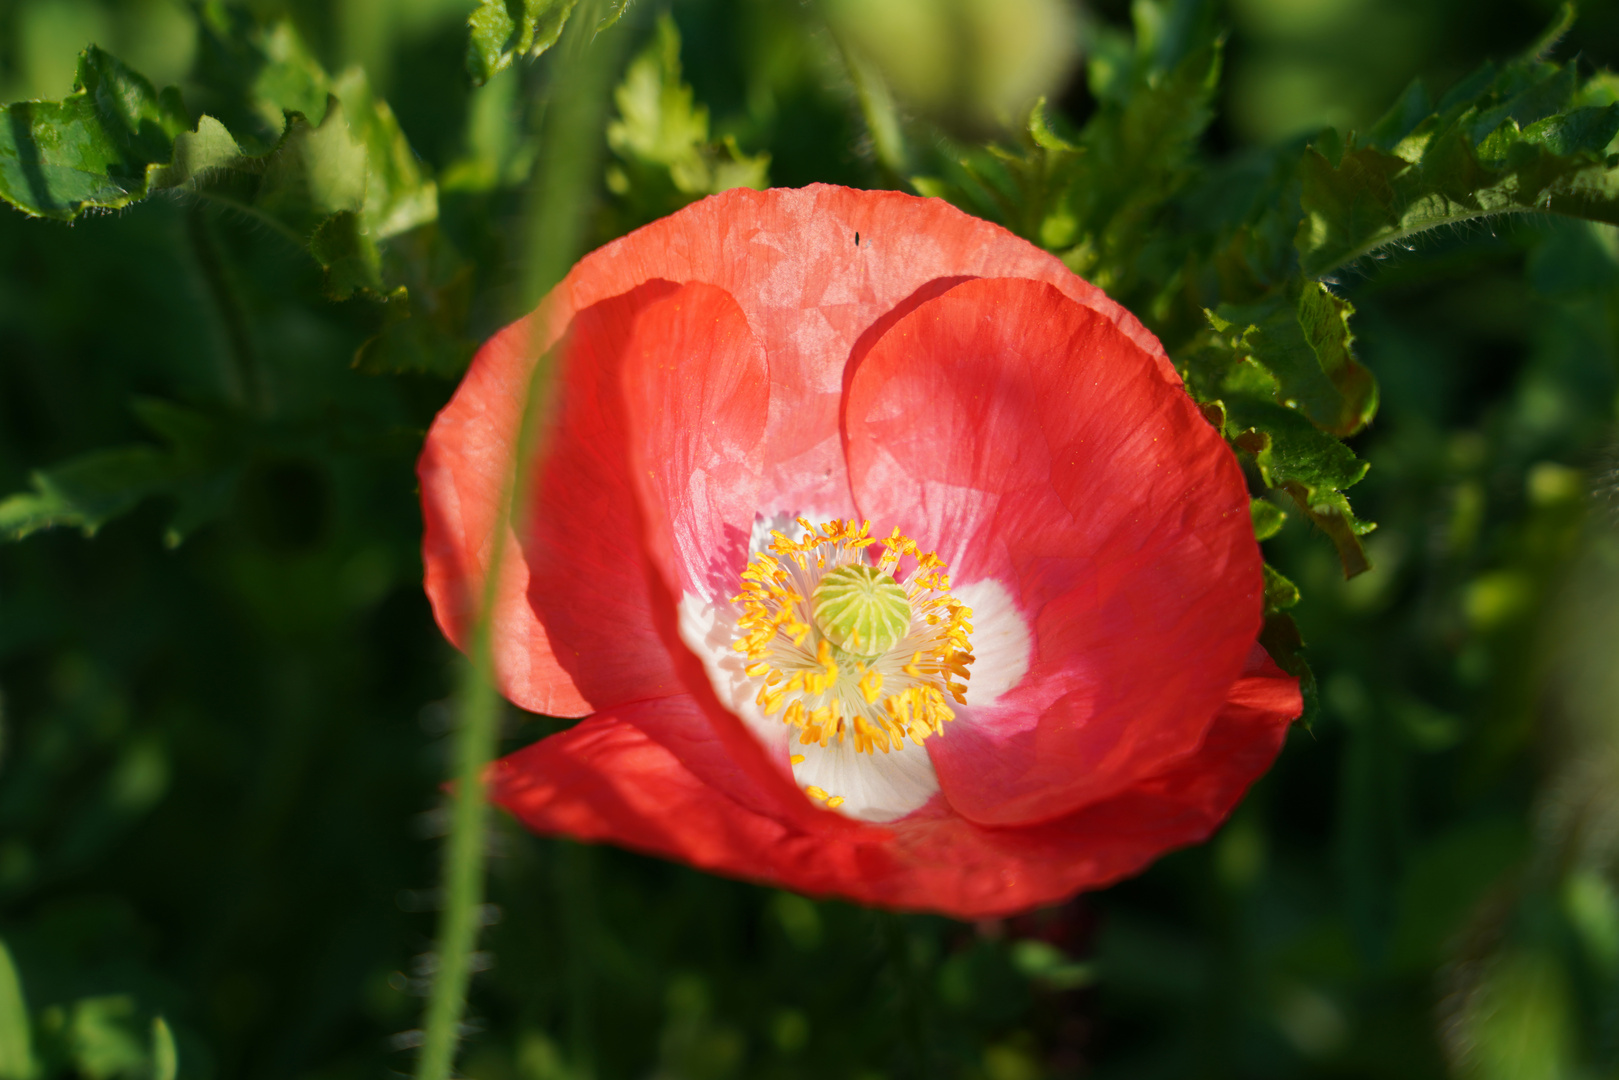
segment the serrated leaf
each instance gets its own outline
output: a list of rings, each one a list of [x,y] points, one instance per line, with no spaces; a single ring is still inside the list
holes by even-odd
[[[1293,582],[1266,562],[1263,566],[1265,609],[1267,614],[1288,609],[1296,605],[1300,598],[1299,590]]]
[[[744,155],[733,140],[710,141],[708,108],[695,102],[692,88],[683,81],[680,57],[680,38],[673,20],[666,15],[659,20],[653,42],[630,62],[623,80],[613,93],[619,116],[607,126],[607,142],[620,162],[608,170],[608,188],[632,207],[638,217],[646,221],[671,212],[700,197],[737,187],[762,188],[768,185],[769,154]]]
[[[61,103],[23,103],[9,107],[13,121],[0,138],[0,193],[29,212],[70,219],[87,207],[123,206],[156,191],[183,191],[252,215],[306,248],[325,271],[325,292],[336,301],[364,293],[384,307],[382,336],[364,357],[367,370],[459,371],[470,354],[464,338],[470,269],[435,229],[431,245],[406,240],[438,219],[437,187],[415,156],[387,103],[374,97],[360,68],[330,79],[287,22],[260,25],[242,8],[209,1],[195,7],[202,30],[197,69],[203,98],[218,115],[203,115],[190,131],[176,92],[154,94],[149,83],[97,48],[82,56],[79,90]],[[102,514],[38,491],[9,505],[21,529],[59,520],[94,527]],[[426,291],[415,303],[386,302],[410,289]],[[411,312],[418,316],[405,331],[397,328]],[[54,180],[64,161],[74,167]]]
[[[374,96],[362,69],[355,67],[341,74],[332,84],[332,95],[343,103],[347,122],[365,151],[366,184],[363,214],[366,233],[379,243],[438,219],[437,188],[418,160],[387,102]]]
[[[1334,541],[1347,578],[1371,568],[1359,539],[1375,526],[1357,520],[1344,493],[1364,476],[1367,468],[1346,445],[1320,429],[1301,413],[1266,400],[1236,396],[1223,400],[1227,418],[1227,433],[1234,445],[1251,454],[1265,485],[1286,492],[1307,516]]]
[[[482,85],[518,58],[536,58],[555,45],[580,0],[516,0],[514,5],[502,0],[483,0],[468,18],[469,37],[466,64],[468,75],[474,85]],[[627,8],[629,0],[609,0],[596,6],[600,13],[595,30],[599,31],[617,22]],[[516,6],[516,19],[511,9]]]
[[[1116,39],[1091,58],[1091,81],[1101,105],[1082,130],[1072,136],[1062,131],[1038,102],[1027,123],[1022,147],[964,148],[937,137],[928,140],[944,149],[934,169],[911,180],[918,192],[946,198],[1060,254],[1072,269],[1114,294],[1129,294],[1162,256],[1165,208],[1192,175],[1191,164],[1200,138],[1213,116],[1212,103],[1220,69],[1222,48],[1218,38],[1180,26],[1168,6],[1148,1],[1134,5],[1138,33],[1133,51]]]
[[[1230,341],[1231,355],[1239,361],[1252,360],[1274,378],[1278,403],[1295,405],[1323,429],[1343,437],[1363,428],[1375,414],[1378,398],[1376,379],[1354,356],[1349,321],[1354,307],[1319,284],[1296,278],[1262,304],[1224,305],[1208,315],[1219,333],[1236,332]],[[1253,375],[1239,371],[1236,377],[1249,379],[1245,387],[1226,378],[1223,389],[1258,390]]]
[[[35,532],[54,527],[77,527],[89,536],[151,496],[172,495],[179,502],[165,539],[171,547],[178,544],[186,535],[224,510],[241,463],[219,421],[176,405],[154,399],[138,399],[132,407],[141,421],[167,444],[163,448],[143,443],[94,451],[30,475],[32,491],[14,494],[0,501],[0,540],[19,540]]]
[[[1299,170],[1302,218],[1295,240],[1303,273],[1316,278],[1390,243],[1440,225],[1503,212],[1548,212],[1619,223],[1619,171],[1606,155],[1619,130],[1619,104],[1582,100],[1587,85],[1575,68],[1526,59],[1497,68],[1489,65],[1446,95],[1435,112],[1416,118],[1428,98],[1419,86],[1414,88],[1373,128],[1367,145],[1356,145],[1353,137],[1320,141],[1305,151]]]
[[[366,152],[346,122],[342,103],[329,96],[322,121],[316,126],[299,114],[289,115],[286,133],[275,151],[267,157],[250,207],[280,224],[295,235],[308,240],[326,219],[336,214],[356,214],[365,206],[366,182]]]
[[[332,300],[345,300],[360,290],[381,291],[383,287],[380,271],[380,256],[375,245],[364,231],[359,215],[353,211],[343,211],[325,219],[316,229],[310,240],[310,251],[325,269],[325,292]]]
[[[204,0],[194,8],[200,23],[195,78],[202,112],[219,118],[248,154],[269,152],[281,139],[289,112],[311,117],[321,115],[331,87],[325,69],[287,20],[261,24],[246,7],[221,0]]]
[[[91,536],[108,521],[128,511],[145,498],[166,489],[173,475],[167,458],[152,447],[139,445],[93,452],[47,470],[38,470],[31,474],[32,492],[16,494],[0,501],[0,539],[17,540],[44,529],[61,526],[78,527]]]
[[[1293,618],[1284,612],[1270,612],[1266,616],[1259,638],[1259,643],[1280,668],[1298,678],[1304,708],[1299,722],[1308,729],[1319,714],[1319,694],[1314,674],[1305,657],[1305,644]]]
[[[1281,529],[1287,517],[1286,513],[1269,501],[1262,499],[1253,499],[1250,505],[1252,522],[1256,540],[1263,541],[1275,536]]]
[[[353,367],[367,375],[410,372],[455,377],[465,369],[478,344],[466,334],[474,287],[473,268],[437,237],[437,226],[428,226],[394,239],[385,256],[385,278],[399,283],[386,297],[379,331],[356,351]]]
[[[74,92],[60,102],[21,101],[4,107],[6,123],[0,126],[0,198],[30,215],[70,220],[87,208],[118,208],[146,196],[148,167],[169,160],[174,137],[190,123],[176,91],[156,92],[149,81],[94,45],[80,55]]]

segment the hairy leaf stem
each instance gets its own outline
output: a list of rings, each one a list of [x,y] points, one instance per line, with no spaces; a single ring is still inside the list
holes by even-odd
[[[198,200],[187,213],[187,230],[193,253],[225,331],[229,363],[223,365],[222,379],[228,398],[256,413],[263,411],[264,397],[257,355],[245,307],[228,266],[206,204]]]
[[[443,903],[436,938],[437,964],[426,1013],[415,1080],[449,1080],[464,1014],[485,889],[485,839],[489,818],[486,772],[497,751],[501,700],[494,686],[491,638],[497,584],[515,521],[525,520],[525,499],[543,420],[547,416],[552,359],[548,352],[537,360],[529,382],[520,435],[504,501],[503,527],[496,530],[483,588],[479,618],[467,650],[470,658],[457,695],[458,724],[454,737],[454,788],[443,870]],[[530,225],[529,282],[551,287],[577,255],[584,214],[599,161],[583,131],[598,132],[619,44],[610,49],[591,48],[605,6],[598,0],[575,10],[553,73],[552,85],[572,89],[561,110],[567,117],[546,130]]]

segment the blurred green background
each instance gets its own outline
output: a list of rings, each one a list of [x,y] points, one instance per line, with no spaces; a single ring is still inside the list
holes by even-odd
[[[1376,570],[1345,583],[1330,546],[1295,519],[1267,549],[1306,595],[1296,612],[1321,684],[1322,709],[1211,843],[1167,857],[1135,881],[1018,919],[970,925],[813,902],[620,852],[534,838],[500,821],[462,1074],[480,1080],[831,1078],[1471,1077],[1510,1080],[1619,1077],[1619,482],[1613,444],[1619,369],[1619,236],[1606,225],[1509,217],[1446,232],[1338,276],[1356,307],[1359,354],[1382,382],[1381,413],[1353,445],[1373,466],[1357,493]],[[39,1077],[160,1076],[163,1016],[185,1078],[379,1077],[409,1072],[431,942],[451,695],[461,663],[436,631],[421,590],[413,459],[453,373],[360,374],[349,359],[378,326],[374,304],[329,301],[308,255],[249,217],[165,195],[68,225],[0,211],[0,494],[26,489],[31,469],[146,437],[153,398],[209,415],[230,466],[204,480],[211,518],[168,545],[175,503],[151,499],[89,538],[63,528],[0,546],[0,925],[27,1002]],[[614,87],[671,11],[683,77],[708,112],[705,150],[689,160],[639,141],[627,98],[601,99],[599,137],[570,256],[725,182],[889,184],[880,137],[861,122],[859,62],[881,72],[901,111],[963,139],[992,137],[1042,92],[1075,123],[1097,109],[1081,70],[1092,44],[1129,21],[1124,4],[1027,0],[683,0],[666,9],[638,1],[616,28]],[[440,228],[472,265],[464,333],[476,341],[524,310],[543,274],[524,264],[522,238],[547,160],[534,146],[557,52],[471,87],[464,70],[468,0],[314,0],[252,6],[262,19],[287,14],[328,71],[360,64],[439,183]],[[1333,125],[1366,128],[1416,75],[1443,89],[1487,58],[1517,54],[1556,14],[1535,0],[1236,0],[1215,13],[1230,39],[1208,154],[1235,155]],[[196,103],[194,14],[174,0],[0,0],[0,101],[66,96],[80,49],[94,42]],[[1619,66],[1619,7],[1591,4],[1556,55]],[[552,730],[552,722],[508,710],[502,745],[515,749]]]

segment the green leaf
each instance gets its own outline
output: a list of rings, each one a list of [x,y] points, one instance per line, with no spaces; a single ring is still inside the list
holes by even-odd
[[[608,169],[608,187],[644,221],[665,215],[698,198],[736,187],[765,188],[768,184],[769,154],[744,155],[731,138],[711,142],[708,109],[694,101],[693,89],[682,80],[679,33],[672,19],[666,15],[659,19],[654,39],[629,65],[622,83],[613,92],[619,116],[607,126],[607,142],[619,161]]]
[[[1299,590],[1293,582],[1266,562],[1263,566],[1264,582],[1265,610],[1267,614],[1288,609],[1296,605],[1300,598]]]
[[[555,45],[580,0],[483,0],[468,18],[469,38],[466,63],[468,74],[474,85],[481,86],[515,59],[537,57]],[[600,31],[617,22],[627,8],[629,0],[608,0],[599,6],[601,12],[596,29]],[[512,9],[518,9],[514,19]]]
[[[1562,66],[1530,58],[1482,70],[1448,94],[1435,111],[1426,112],[1427,94],[1415,85],[1372,130],[1364,146],[1353,135],[1340,139],[1335,132],[1305,150],[1299,169],[1302,216],[1295,239],[1303,273],[1316,278],[1380,248],[1432,227],[1505,212],[1552,212],[1612,223],[1619,222],[1619,168],[1608,152],[1619,130],[1619,105],[1587,92],[1601,81],[1581,78],[1574,65]]]
[[[355,211],[347,210],[328,217],[316,229],[310,240],[310,251],[326,270],[325,285],[327,295],[334,300],[346,300],[358,290],[381,291],[380,257],[375,245],[363,229],[359,215]]]
[[[1294,619],[1283,611],[1267,612],[1258,642],[1276,663],[1287,673],[1298,678],[1304,706],[1300,720],[1307,729],[1320,712],[1319,693],[1313,671],[1305,658],[1305,644]]]
[[[1318,283],[1296,278],[1263,303],[1244,305],[1223,304],[1208,316],[1219,334],[1242,327],[1236,337],[1229,340],[1230,356],[1238,362],[1249,360],[1261,366],[1274,380],[1277,402],[1298,408],[1323,429],[1343,437],[1364,428],[1375,412],[1378,396],[1375,378],[1354,356],[1348,322],[1354,307]]]
[[[28,214],[70,221],[86,208],[119,208],[146,197],[148,167],[169,160],[174,138],[189,122],[176,90],[157,93],[148,81],[94,45],[80,56],[74,92],[60,102],[20,102],[5,106],[5,124],[0,127],[0,198]]]
[[[287,20],[261,24],[245,6],[218,0],[203,0],[194,8],[200,25],[195,81],[198,85],[200,112],[218,117],[248,153],[259,154],[272,150],[284,134],[287,113],[296,113],[307,117],[321,115],[332,87],[324,69]]]
[[[1367,467],[1348,447],[1310,422],[1302,413],[1257,397],[1233,396],[1222,401],[1226,414],[1226,433],[1235,446],[1251,455],[1266,486],[1287,492],[1310,519],[1328,535],[1337,548],[1347,578],[1371,568],[1358,538],[1375,527],[1356,519],[1343,492],[1364,477]]]
[[[93,452],[49,469],[35,471],[31,477],[34,492],[15,494],[0,502],[0,539],[17,540],[43,529],[71,525],[92,536],[107,521],[128,511],[145,498],[166,489],[173,477],[166,457],[150,446],[137,445]]]
[[[35,532],[54,527],[77,527],[90,536],[149,497],[168,494],[179,503],[164,538],[168,546],[177,546],[192,530],[223,513],[241,467],[241,457],[221,421],[162,400],[140,398],[132,406],[139,419],[167,444],[163,448],[143,443],[95,451],[31,474],[32,490],[0,499],[0,540],[19,540]]]
[[[1081,131],[1068,136],[1047,114],[1042,100],[1029,115],[1022,147],[965,148],[935,135],[919,141],[944,148],[931,172],[911,180],[920,193],[947,198],[973,213],[997,221],[1026,238],[1060,254],[1072,269],[1115,295],[1128,295],[1145,280],[1163,281],[1175,268],[1165,261],[1165,215],[1170,202],[1191,177],[1198,142],[1213,116],[1212,104],[1221,66],[1222,43],[1200,21],[1199,4],[1164,4],[1146,0],[1135,5],[1136,39],[1134,49],[1104,34],[1105,47],[1090,58],[1090,77],[1101,106]]]
[[[0,940],[0,1080],[30,1080],[34,1071],[31,1044],[31,1028],[29,1015],[20,980],[7,947]]]
[[[151,1036],[151,1057],[150,1080],[175,1080],[178,1072],[178,1052],[171,1032],[164,1018],[159,1016],[153,1018]]]
[[[202,100],[219,115],[204,114],[191,130],[176,91],[154,94],[149,82],[97,48],[82,54],[77,92],[60,103],[26,102],[7,107],[12,121],[0,136],[0,195],[26,211],[69,220],[88,207],[120,207],[161,190],[186,192],[251,215],[306,249],[325,271],[325,291],[335,301],[363,295],[378,303],[380,339],[363,346],[356,360],[365,370],[458,372],[472,352],[465,335],[472,270],[432,224],[438,219],[438,189],[411,148],[387,103],[375,98],[360,68],[331,79],[286,21],[262,26],[240,7],[205,1],[195,7],[201,30],[197,70]],[[44,488],[10,503],[10,532],[27,532],[50,523],[74,523],[93,530],[104,519],[103,500],[52,488],[52,471],[46,471]],[[142,453],[135,452],[95,464],[94,475],[151,467]],[[408,291],[421,288],[430,292],[412,304]],[[721,162],[714,171],[722,182],[732,175]],[[134,492],[138,486],[116,481],[117,490]]]
[[[1252,521],[1256,539],[1262,541],[1269,539],[1279,532],[1287,517],[1286,513],[1272,503],[1264,499],[1252,499],[1250,505]]]

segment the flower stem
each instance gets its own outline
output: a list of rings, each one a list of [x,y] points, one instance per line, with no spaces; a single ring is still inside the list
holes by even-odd
[[[451,1076],[465,1008],[485,889],[485,838],[489,818],[486,773],[498,747],[501,700],[495,687],[491,646],[498,584],[515,522],[526,521],[525,499],[539,444],[538,430],[546,416],[552,357],[540,355],[532,371],[505,502],[504,527],[497,528],[487,564],[479,619],[466,649],[470,660],[458,692],[454,788],[443,872],[443,905],[437,933],[435,974],[426,1013],[415,1080],[447,1080]],[[577,256],[583,221],[599,168],[602,114],[620,44],[619,35],[607,35],[610,46],[590,48],[606,7],[600,0],[580,4],[565,32],[552,83],[567,90],[556,127],[545,132],[538,192],[546,196],[537,203],[530,226],[529,281],[537,301]]]
[[[226,394],[234,403],[257,412],[263,412],[263,390],[252,332],[244,304],[239,294],[206,205],[198,201],[187,212],[187,231],[193,255],[225,331],[229,361],[222,373]]]
[[[483,619],[471,648],[472,660],[465,673],[458,695],[459,721],[455,736],[455,780],[443,878],[444,901],[437,934],[437,965],[425,1021],[424,1036],[417,1068],[417,1080],[446,1080],[450,1075],[462,1021],[484,894],[485,833],[489,821],[485,771],[494,754],[498,737],[500,700],[493,687],[489,645],[488,619]]]

